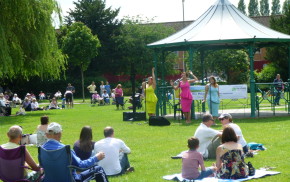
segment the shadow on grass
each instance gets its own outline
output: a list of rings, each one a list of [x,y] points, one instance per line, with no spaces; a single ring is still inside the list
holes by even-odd
[[[27,114],[26,115],[22,115],[16,116],[17,115],[9,116],[1,116],[0,119],[0,125],[3,126],[21,125],[21,123],[26,123],[24,124],[31,123],[35,123],[35,121],[33,120],[31,120],[31,116],[38,116],[39,118],[39,124],[40,122],[40,117],[45,115],[49,116],[51,115],[55,115],[55,113],[43,112],[41,111],[40,110],[38,114],[36,110],[34,114],[34,112],[27,112]]]

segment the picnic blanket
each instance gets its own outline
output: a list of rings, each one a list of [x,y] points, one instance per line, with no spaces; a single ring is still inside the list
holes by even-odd
[[[245,181],[253,179],[261,178],[267,176],[275,175],[280,173],[281,172],[272,171],[260,170],[256,170],[255,174],[254,176],[250,176],[246,178],[234,180],[228,179],[220,179],[212,177],[205,178],[201,180],[194,180],[194,182],[236,182]],[[176,174],[163,176],[163,179],[167,180],[182,181],[191,181],[193,180],[189,180],[182,178],[181,173]]]

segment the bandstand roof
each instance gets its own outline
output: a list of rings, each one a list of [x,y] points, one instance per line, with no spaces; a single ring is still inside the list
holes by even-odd
[[[277,31],[273,30],[258,23],[242,13],[232,4],[227,0],[218,0],[204,13],[195,21],[176,33],[168,37],[153,43],[146,45],[150,48],[178,48],[182,49],[189,46],[196,47],[214,47],[218,46],[229,47],[242,47],[251,43],[254,43],[255,45],[260,47],[271,46],[282,43],[290,43],[290,36]]]

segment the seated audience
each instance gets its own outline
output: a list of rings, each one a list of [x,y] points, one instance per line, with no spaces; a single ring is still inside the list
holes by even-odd
[[[92,103],[97,103],[98,102],[99,103],[101,98],[99,94],[98,94],[96,90],[92,95]]]
[[[235,132],[232,128],[228,126],[223,129],[222,138],[222,145],[219,146],[216,151],[216,165],[218,170],[217,172],[217,176],[218,178],[227,179],[239,179],[248,177],[248,169],[245,162],[244,163],[243,150],[241,144],[237,143],[238,140]]]
[[[220,137],[222,133],[221,132],[210,128],[214,123],[214,120],[211,114],[205,114],[202,119],[202,122],[196,130],[194,136],[195,137],[199,139],[200,145],[198,149],[196,150],[199,152],[203,155],[204,158],[208,158],[212,159],[216,157],[215,153],[216,149],[220,144],[220,142],[219,137]]]
[[[237,124],[233,123],[232,116],[230,114],[226,113],[222,114],[221,114],[218,119],[219,119],[223,127],[224,128],[228,126],[229,126],[234,129],[234,130],[236,134],[238,139],[238,143],[242,145],[244,154],[247,154],[248,152],[248,148],[247,143],[243,136],[242,132],[240,128]]]
[[[37,98],[33,98],[31,104],[31,109],[32,111],[43,110],[43,108],[40,108],[38,103],[36,99]]]
[[[15,125],[11,127],[10,127],[8,132],[7,135],[9,139],[9,142],[0,146],[3,148],[6,149],[11,149],[18,148],[22,137],[22,128],[19,126]],[[24,175],[26,179],[30,180],[37,179],[37,176],[38,178],[40,172],[34,172],[36,171],[40,171],[40,168],[35,162],[26,148],[25,149],[25,161],[32,170],[35,170],[31,172],[29,172],[26,170],[24,170]]]
[[[57,123],[54,122],[49,124],[47,130],[46,135],[48,139],[48,141],[42,145],[43,148],[47,150],[56,150],[65,147],[65,145],[61,143],[60,142],[62,134],[62,126]],[[94,175],[97,182],[107,182],[108,180],[106,175],[102,167],[98,166],[96,166],[91,169],[89,169],[80,173],[78,173],[74,170],[73,172],[72,170],[72,175],[75,181],[78,181],[76,182],[82,181],[83,178]],[[72,149],[71,152],[71,158],[72,160],[71,165],[73,165],[82,168],[87,168],[91,166],[105,158],[105,154],[102,152],[100,152],[86,160],[82,160],[78,157],[77,157],[75,153]],[[45,172],[45,167],[44,170]]]
[[[103,167],[107,175],[118,175],[122,174],[126,172],[130,172],[134,171],[134,167],[130,167],[130,165],[127,154],[130,154],[131,152],[130,148],[126,146],[126,145],[122,140],[114,138],[114,129],[111,127],[106,127],[104,130],[104,134],[105,138],[95,143],[94,149],[94,153],[100,152],[104,152],[106,156],[107,157],[98,163],[101,167]]]
[[[49,117],[47,116],[43,116],[40,118],[41,124],[37,126],[37,146],[40,146],[44,144],[47,140],[46,133],[45,135],[48,125],[49,121]]]
[[[59,109],[56,98],[54,96],[49,106],[49,109]]]
[[[59,91],[57,91],[54,96],[57,100],[58,99],[62,97],[62,93]]]
[[[108,94],[106,90],[104,90],[102,96],[101,96],[103,99],[105,103],[105,104],[109,104],[110,102],[109,94]]]
[[[22,104],[22,108],[26,110],[24,111],[31,111],[32,110],[31,107],[31,102],[26,96]]]
[[[40,90],[39,96],[39,100],[44,100],[45,98],[45,93],[41,91]]]
[[[8,102],[10,99],[10,94],[9,96],[8,92],[5,91],[4,96],[4,97]]]
[[[21,100],[16,93],[15,93],[12,99],[12,103],[15,105],[20,105],[21,104]]]
[[[73,148],[76,154],[81,160],[85,160],[89,158],[92,154],[92,150],[93,152],[95,142],[92,141],[93,136],[92,135],[92,130],[90,126],[84,126],[81,131],[79,140],[74,143],[74,147]]]
[[[32,101],[32,97],[30,93],[27,93],[25,98],[26,98],[31,102]]]
[[[199,140],[196,138],[192,137],[188,139],[188,146],[189,150],[183,154],[182,159],[182,176],[183,178],[193,180],[197,179],[201,179],[207,177],[211,175],[216,171],[216,167],[215,166],[207,168],[205,168],[204,163],[203,156],[197,150],[199,146]],[[199,171],[199,167],[201,168],[201,172]]]
[[[4,98],[4,94],[2,93],[0,93],[0,114],[6,116],[12,115],[11,114],[11,108],[9,102],[9,101]]]

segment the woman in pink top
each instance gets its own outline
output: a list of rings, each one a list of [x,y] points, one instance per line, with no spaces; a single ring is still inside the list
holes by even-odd
[[[121,105],[121,106],[124,111],[124,101],[123,92],[121,84],[118,84],[116,88],[115,89],[115,93],[116,105],[117,109],[119,109],[119,105]]]
[[[205,168],[202,154],[195,150],[199,147],[199,142],[198,138],[192,137],[188,139],[188,146],[189,150],[184,153],[182,157],[182,177],[186,179],[192,180],[193,179],[201,179],[209,176],[213,174],[217,169],[215,165],[213,163],[213,166],[208,168]],[[201,172],[199,171],[199,167],[201,168]]]
[[[192,101],[193,99],[190,89],[190,83],[193,83],[197,81],[199,79],[190,71],[188,72],[183,72],[181,76],[181,80],[179,84],[176,86],[172,85],[174,84],[172,80],[170,83],[171,85],[176,91],[178,88],[181,88],[181,94],[180,92],[181,102],[182,111],[184,114],[186,119],[186,123],[191,123],[190,114]],[[193,78],[194,76],[194,79],[188,79],[189,75],[190,74]]]

